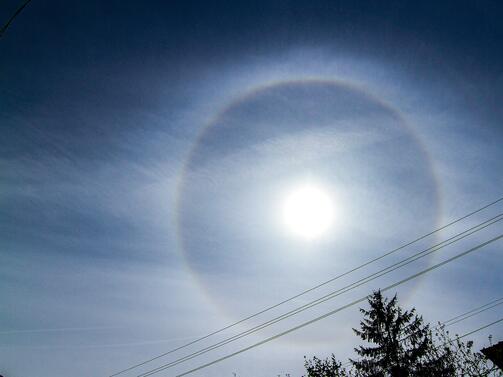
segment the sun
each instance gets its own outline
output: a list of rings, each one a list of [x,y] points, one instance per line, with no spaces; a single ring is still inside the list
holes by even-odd
[[[282,211],[282,220],[286,228],[292,235],[309,240],[316,239],[327,233],[333,224],[334,220],[334,204],[331,196],[322,187],[311,184],[307,184],[296,187],[287,193],[283,202]]]

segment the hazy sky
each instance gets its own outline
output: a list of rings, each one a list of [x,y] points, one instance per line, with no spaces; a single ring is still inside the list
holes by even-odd
[[[0,374],[9,377],[106,376],[209,333],[348,270],[501,197],[503,185],[503,10],[498,2],[363,2],[317,1],[225,2],[31,1],[0,40],[0,350]],[[404,307],[415,306],[427,321],[441,321],[502,296],[502,240],[497,242],[395,289]],[[350,329],[359,325],[358,305],[308,327],[199,372],[193,376],[274,376],[285,373],[301,376],[304,355],[349,357],[356,340]],[[500,234],[501,221],[433,255],[289,319],[157,375],[172,376],[256,342],[336,308]],[[390,257],[191,348],[123,375],[133,376],[235,334],[369,274],[502,212],[502,202]],[[280,215],[287,193],[307,183],[323,189],[333,202],[335,219],[321,238],[303,240],[287,230]],[[503,306],[456,325],[455,332],[463,333],[501,317]],[[9,0],[0,4],[0,22],[6,22],[21,2]],[[473,336],[482,347],[488,334],[503,341],[503,327],[499,325]]]

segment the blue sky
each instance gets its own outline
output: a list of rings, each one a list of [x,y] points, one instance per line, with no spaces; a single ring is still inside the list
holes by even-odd
[[[219,328],[347,270],[500,197],[503,184],[503,71],[501,10],[496,2],[453,2],[410,4],[392,1],[382,4],[362,2],[270,2],[204,4],[197,2],[41,2],[33,0],[0,39],[0,248],[0,375],[9,376],[105,376]],[[416,306],[429,322],[444,320],[501,296],[501,241],[396,289],[404,306]],[[356,306],[294,334],[197,373],[202,376],[274,376],[281,373],[302,374],[303,355],[349,357],[355,340],[350,329],[359,325]],[[292,237],[282,227],[278,213],[288,189],[312,181],[329,191],[337,206],[337,220],[327,237],[309,242]],[[189,369],[339,306],[499,234],[500,222],[434,256],[236,343],[177,367],[176,372]],[[408,255],[501,212],[501,203],[403,252]],[[290,304],[289,309],[374,271],[378,264]],[[501,308],[457,325],[461,333],[501,317]],[[19,4],[8,0],[0,6],[0,20],[7,20]],[[489,333],[502,340],[502,326],[477,334],[480,346]],[[400,254],[380,262],[382,267],[400,259]]]

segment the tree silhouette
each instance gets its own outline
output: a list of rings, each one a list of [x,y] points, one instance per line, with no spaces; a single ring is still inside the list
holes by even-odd
[[[422,317],[415,314],[415,309],[404,311],[397,304],[396,294],[390,301],[383,297],[380,291],[376,291],[369,299],[370,310],[360,309],[364,316],[360,324],[361,330],[352,329],[359,337],[376,346],[361,346],[355,350],[362,360],[351,360],[354,369],[364,375],[375,376],[407,377],[412,376],[449,376],[453,374],[453,366],[449,361],[450,352],[447,348],[444,352],[432,352],[434,346],[429,325],[425,325]]]
[[[309,360],[305,357],[305,366],[307,373],[307,377],[346,377],[356,375],[349,372],[347,372],[340,362],[336,360],[335,356],[332,353],[332,357],[322,360],[314,356],[313,359]]]
[[[306,377],[390,377],[431,376],[448,377],[467,376],[478,377],[502,374],[495,370],[481,354],[472,352],[473,342],[463,343],[458,338],[451,340],[448,333],[442,328],[433,334],[428,324],[424,323],[422,316],[417,315],[415,309],[407,311],[399,307],[396,295],[390,300],[382,296],[381,291],[376,291],[368,299],[369,309],[360,309],[364,319],[360,322],[360,329],[352,329],[366,344],[354,349],[359,358],[349,360],[349,367],[345,368],[333,355],[329,358],[323,360],[316,357],[312,359],[305,359]]]

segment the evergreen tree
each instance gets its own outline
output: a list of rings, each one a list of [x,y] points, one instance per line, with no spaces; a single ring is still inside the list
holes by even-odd
[[[334,354],[328,359],[322,360],[316,357],[311,360],[305,359],[305,366],[307,373],[307,377],[348,377],[352,375],[344,369],[340,362],[336,360]]]
[[[364,316],[360,324],[361,330],[353,329],[357,335],[370,344],[369,346],[361,346],[354,351],[360,356],[360,360],[351,360],[355,370],[366,376],[383,376],[397,377],[420,376],[452,376],[454,367],[450,362],[450,349],[436,350],[433,342],[429,325],[425,324],[421,316],[416,315],[415,310],[405,311],[398,306],[396,294],[390,301],[383,297],[380,291],[376,291],[369,299],[369,309],[360,309]]]
[[[390,301],[383,297],[380,291],[376,291],[368,299],[369,309],[360,309],[364,317],[360,324],[360,329],[352,329],[365,343],[354,350],[359,356],[358,360],[349,359],[350,368],[345,368],[332,354],[331,358],[323,360],[316,357],[312,359],[305,359],[306,377],[406,377],[417,376],[462,377],[503,376],[501,372],[481,354],[472,351],[473,342],[464,343],[459,338],[451,339],[448,333],[442,328],[433,334],[428,325],[424,323],[423,318],[416,314],[415,308],[407,312],[398,306],[396,294]]]

